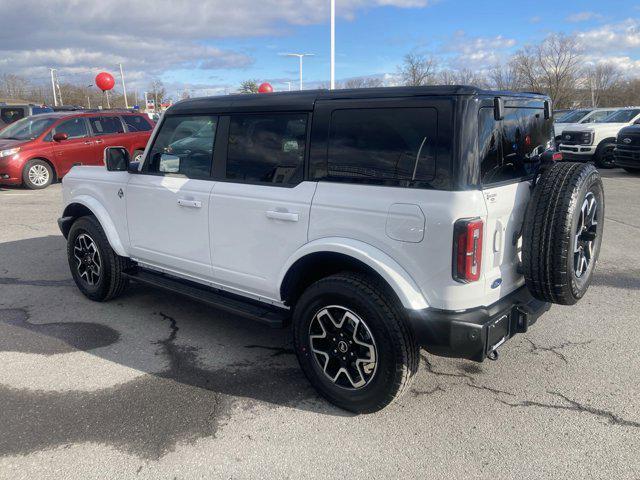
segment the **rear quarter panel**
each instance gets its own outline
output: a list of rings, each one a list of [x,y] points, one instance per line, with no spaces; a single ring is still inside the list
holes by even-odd
[[[387,187],[329,182],[319,182],[312,205],[309,233],[309,241],[330,237],[342,237],[361,241],[385,253],[403,267],[418,286],[430,307],[445,309],[463,309],[485,304],[485,288],[483,281],[470,284],[457,283],[452,277],[452,259],[453,225],[457,219],[479,217],[486,221],[486,207],[482,193],[476,190],[463,192]],[[416,231],[420,226],[415,217],[416,207],[424,214],[424,231],[421,236]],[[402,234],[403,211],[409,228]],[[399,216],[393,212],[400,212]]]

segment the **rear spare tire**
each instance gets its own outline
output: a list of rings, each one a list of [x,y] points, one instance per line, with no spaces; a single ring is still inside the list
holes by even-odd
[[[572,163],[558,163],[545,171],[538,180],[527,209],[523,231],[522,260],[526,284],[533,296],[540,300],[566,305],[575,304],[586,292],[590,284],[601,246],[604,222],[604,196],[602,180],[596,168],[592,164]]]

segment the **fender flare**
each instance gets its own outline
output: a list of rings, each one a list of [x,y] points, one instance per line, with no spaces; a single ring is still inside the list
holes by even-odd
[[[280,272],[278,279],[278,291],[282,286],[283,282],[291,267],[299,260],[310,254],[326,252],[339,253],[353,258],[365,264],[380,275],[394,291],[405,308],[415,310],[427,308],[428,304],[416,283],[404,268],[388,255],[370,244],[356,240],[338,237],[328,237],[315,240],[302,246],[289,258]]]
[[[128,255],[120,239],[114,224],[105,208],[98,200],[91,196],[87,195],[79,195],[72,198],[65,207],[63,216],[68,216],[69,207],[75,204],[79,204],[89,209],[98,220],[104,231],[111,247],[119,256],[128,257]]]

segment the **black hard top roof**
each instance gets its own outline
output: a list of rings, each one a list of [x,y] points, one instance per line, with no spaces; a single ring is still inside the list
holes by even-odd
[[[503,91],[486,90],[471,86],[453,85],[443,86],[391,87],[327,90],[326,89],[262,94],[240,94],[195,98],[183,100],[175,104],[167,110],[166,114],[173,114],[196,113],[210,111],[230,111],[242,109],[269,110],[294,110],[311,111],[317,100],[346,99],[381,98],[421,96],[452,96],[456,95],[501,96],[506,96],[544,100],[546,96],[540,94]]]

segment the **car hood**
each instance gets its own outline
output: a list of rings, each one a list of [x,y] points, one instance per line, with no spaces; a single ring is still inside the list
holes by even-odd
[[[0,137],[0,150],[4,150],[6,149],[18,147],[28,143],[28,141],[21,140],[5,139],[1,139]]]

